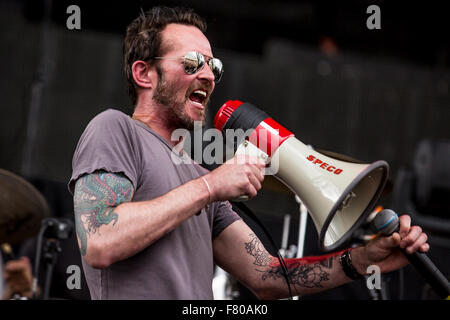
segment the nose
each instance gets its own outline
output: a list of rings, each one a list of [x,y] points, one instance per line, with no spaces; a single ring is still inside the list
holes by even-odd
[[[205,63],[205,64],[198,74],[198,78],[203,81],[207,81],[211,83],[212,86],[214,86],[214,80],[215,78],[213,73],[211,69],[207,63]]]

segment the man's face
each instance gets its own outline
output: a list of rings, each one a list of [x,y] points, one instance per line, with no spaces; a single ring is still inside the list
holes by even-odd
[[[153,95],[153,100],[163,107],[169,108],[169,125],[179,128],[193,129],[194,121],[201,121],[204,125],[209,98],[215,86],[214,79],[214,75],[206,63],[202,69],[191,75],[185,72],[182,59],[163,59],[157,61],[156,66],[158,74],[158,82]],[[163,58],[180,58],[190,51],[195,51],[209,57],[213,56],[209,42],[202,32],[195,27],[177,24],[169,24],[162,32],[162,46],[165,48]],[[204,92],[204,94],[200,94],[199,90]]]

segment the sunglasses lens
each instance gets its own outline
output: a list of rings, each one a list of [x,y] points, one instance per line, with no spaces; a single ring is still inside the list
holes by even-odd
[[[208,63],[213,73],[215,78],[215,82],[217,83],[220,81],[223,74],[223,66],[222,61],[216,58],[212,58]]]
[[[194,74],[198,70],[202,68],[205,62],[204,57],[200,53],[194,52],[188,52],[184,57],[184,64],[185,70],[187,74]]]
[[[205,57],[200,53],[193,51],[187,53],[184,57],[184,62],[185,72],[188,74],[193,74],[202,69],[205,63]],[[214,75],[216,83],[220,81],[223,73],[223,66],[222,61],[216,58],[213,58],[208,61],[208,64]]]

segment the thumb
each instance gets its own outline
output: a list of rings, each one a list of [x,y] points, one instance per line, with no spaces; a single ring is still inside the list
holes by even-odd
[[[386,249],[391,249],[399,246],[400,245],[401,237],[399,233],[395,232],[389,237],[381,237],[380,242],[379,241],[380,246]]]

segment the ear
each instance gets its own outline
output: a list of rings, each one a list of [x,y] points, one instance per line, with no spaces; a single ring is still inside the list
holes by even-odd
[[[144,62],[145,61],[138,60],[133,63],[131,68],[132,74],[134,80],[137,85],[143,88],[153,88],[155,83],[155,79],[156,71],[154,67]]]

